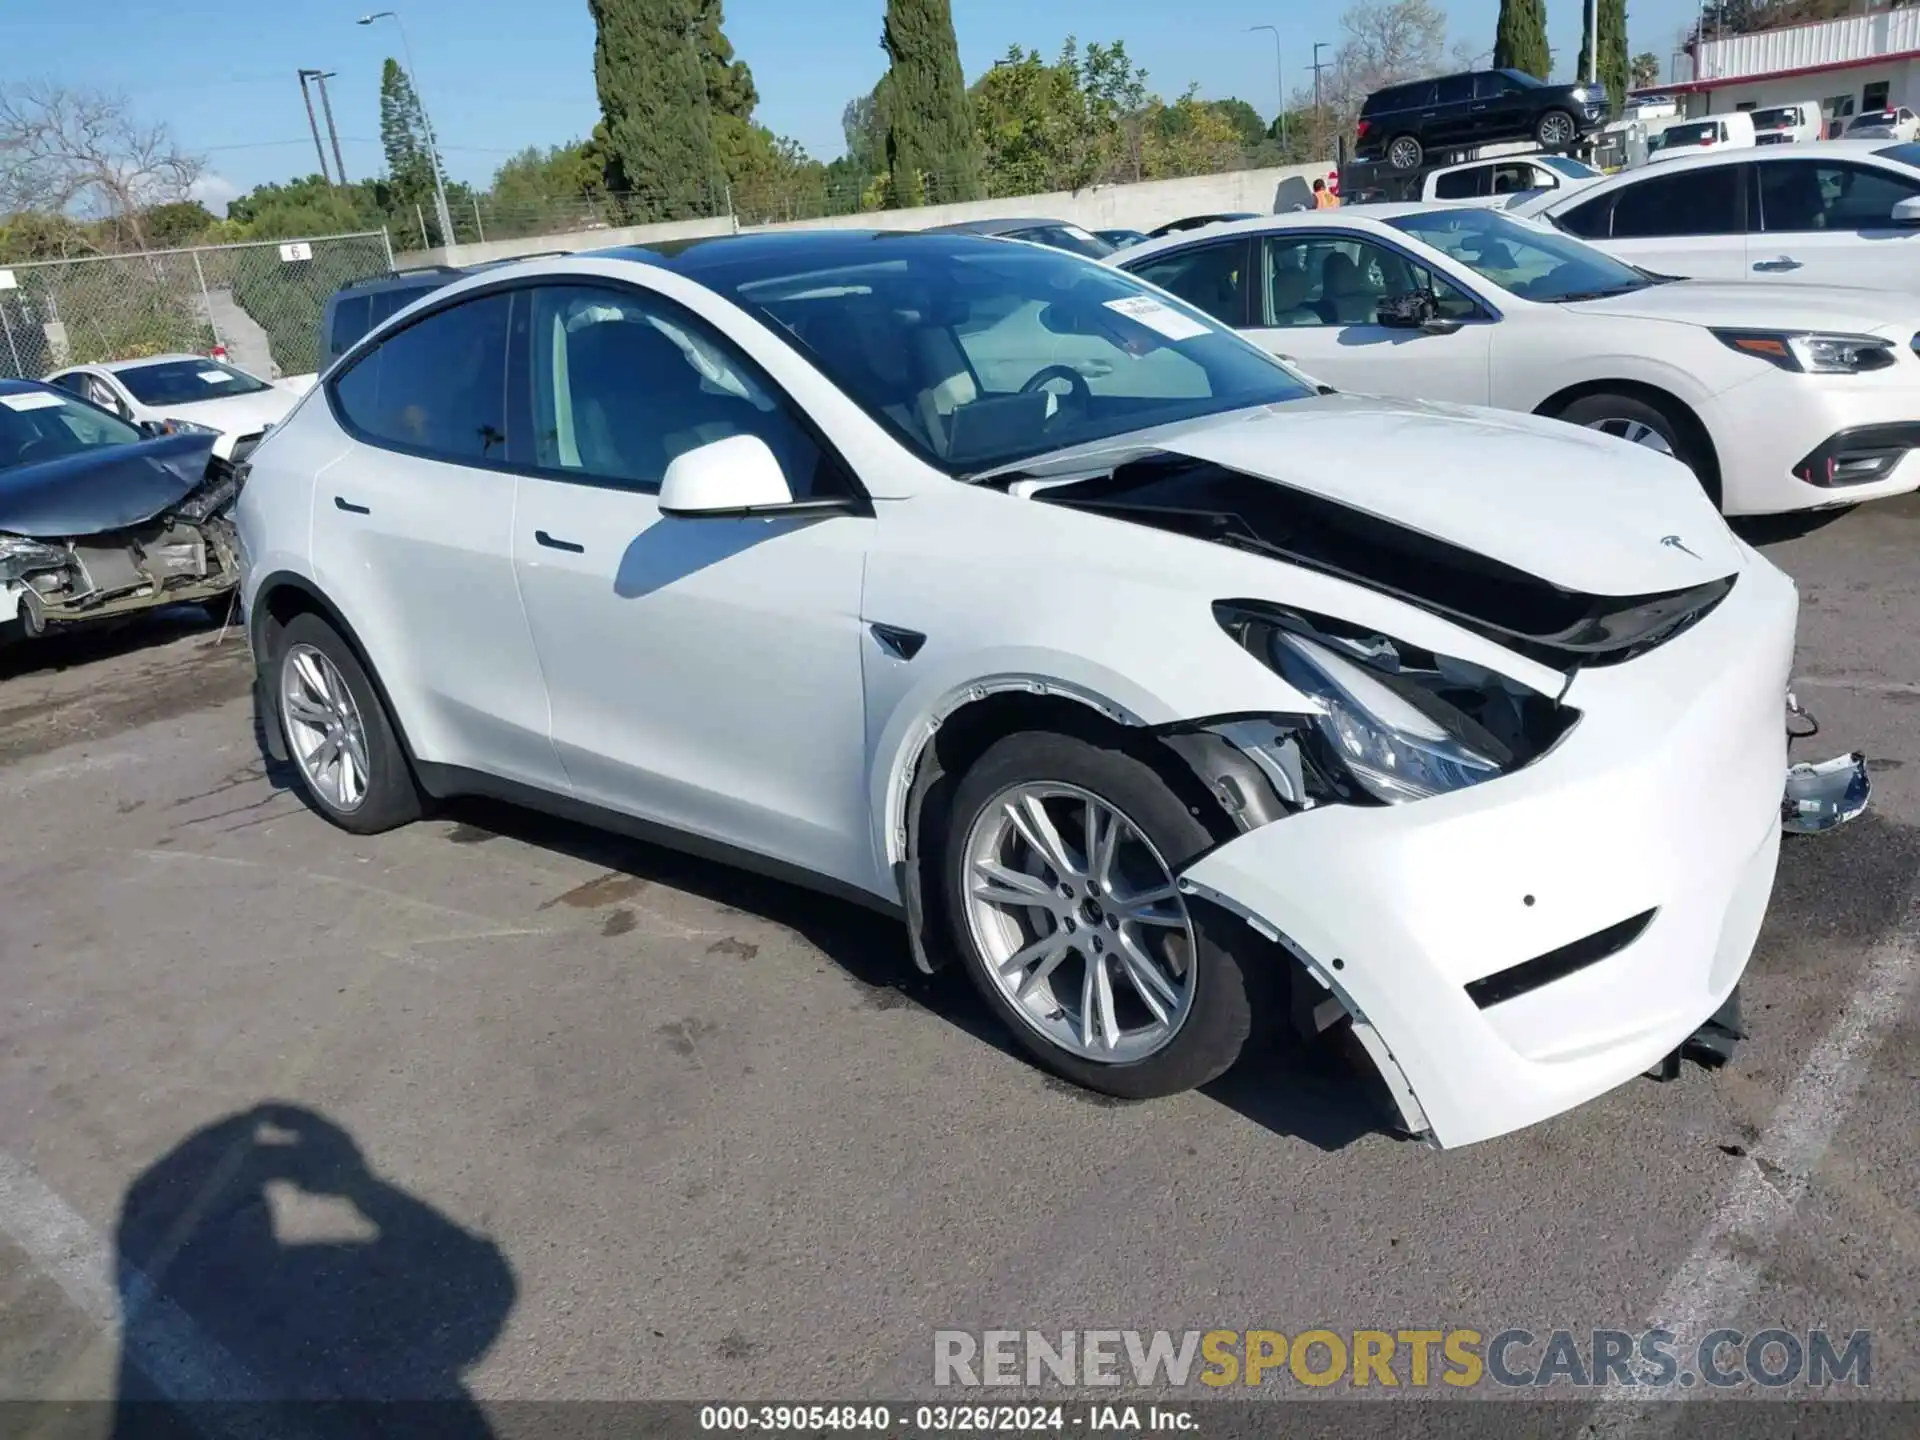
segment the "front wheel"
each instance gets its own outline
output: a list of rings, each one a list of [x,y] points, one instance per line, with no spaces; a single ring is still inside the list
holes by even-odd
[[[942,862],[954,939],[977,988],[1024,1049],[1051,1071],[1090,1089],[1136,1100],[1173,1094],[1212,1080],[1236,1063],[1253,1028],[1248,975],[1250,934],[1188,900],[1175,881],[1180,870],[1213,842],[1207,830],[1150,766],[1120,751],[1059,734],[1032,732],[1010,736],[994,745],[968,772],[956,791]]]
[[[1541,148],[1550,152],[1567,150],[1572,146],[1578,136],[1578,128],[1572,116],[1565,111],[1551,110],[1541,116],[1535,127],[1535,138]]]

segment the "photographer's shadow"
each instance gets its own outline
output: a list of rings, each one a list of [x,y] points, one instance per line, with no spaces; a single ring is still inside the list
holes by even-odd
[[[203,1409],[272,1407],[263,1433],[361,1437],[382,1428],[369,1402],[411,1401],[408,1430],[463,1440],[492,1433],[461,1377],[493,1344],[516,1297],[515,1279],[500,1248],[374,1174],[350,1136],[326,1118],[298,1105],[265,1103],[197,1130],[137,1178],[128,1189],[117,1230],[118,1288],[124,1319],[115,1436],[144,1437],[205,1430]]]

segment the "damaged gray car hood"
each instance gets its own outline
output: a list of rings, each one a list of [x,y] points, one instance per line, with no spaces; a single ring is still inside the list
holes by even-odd
[[[129,445],[110,447],[0,471],[0,533],[43,539],[92,535],[140,524],[178,504],[206,481],[208,460],[216,437],[208,434],[175,434]]]

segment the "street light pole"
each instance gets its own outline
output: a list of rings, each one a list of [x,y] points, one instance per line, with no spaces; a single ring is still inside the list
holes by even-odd
[[[1588,0],[1591,7],[1589,35],[1589,61],[1587,81],[1591,85],[1597,81],[1599,24],[1599,12],[1601,0]]]
[[[1284,153],[1286,142],[1286,103],[1280,34],[1275,26],[1268,24],[1248,27],[1248,33],[1267,31],[1273,35],[1276,66],[1276,82],[1279,106],[1276,123],[1278,138]]]
[[[1319,52],[1325,48],[1330,48],[1328,42],[1315,42],[1312,49],[1313,58],[1312,69],[1314,77],[1314,101],[1317,128],[1323,121],[1323,112],[1321,78],[1322,64],[1319,59]]]
[[[314,142],[321,175],[331,189],[334,182],[328,172],[325,154],[321,141],[310,92],[308,88],[308,80],[320,72],[302,68],[297,72]]]
[[[385,10],[362,16],[357,23],[366,27],[383,18],[392,18],[400,32],[409,79],[426,133],[429,155],[433,170],[437,221],[440,228],[443,246],[453,246],[454,234],[443,182],[441,164],[434,131],[422,97],[420,81],[403,23],[397,11]]]

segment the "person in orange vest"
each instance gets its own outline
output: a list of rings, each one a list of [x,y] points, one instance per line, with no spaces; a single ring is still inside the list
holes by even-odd
[[[1312,185],[1316,209],[1324,209],[1337,208],[1340,203],[1339,197],[1329,189],[1324,179],[1316,178]]]

